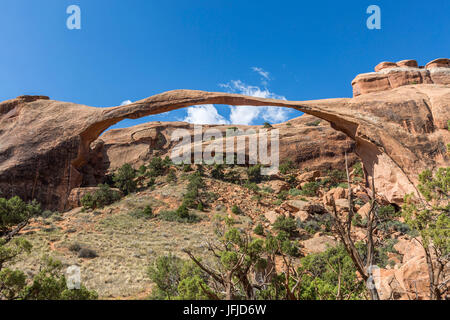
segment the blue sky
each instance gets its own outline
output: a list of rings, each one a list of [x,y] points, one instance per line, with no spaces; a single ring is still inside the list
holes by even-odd
[[[359,73],[370,72],[378,62],[415,58],[422,65],[436,58],[450,56],[450,0],[410,1],[397,0],[309,1],[163,0],[116,0],[1,0],[0,8],[0,101],[26,94],[44,94],[54,99],[101,107],[120,105],[125,100],[135,101],[171,89],[191,89],[241,92],[263,96],[300,100],[351,96],[351,80]],[[148,121],[203,120],[228,123],[239,121],[258,124],[265,121],[274,122],[299,116],[300,112],[266,110],[255,115],[251,109],[235,109],[233,114],[227,106],[205,106],[197,109],[184,109],[136,120],[125,120],[116,126],[127,126]],[[82,30],[67,30],[66,25],[66,8],[73,3],[81,8]],[[366,28],[367,7],[374,4],[381,8],[381,30],[370,30]]]

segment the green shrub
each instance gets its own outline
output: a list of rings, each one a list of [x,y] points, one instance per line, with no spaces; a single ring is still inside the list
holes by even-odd
[[[321,120],[317,120],[313,121],[305,124],[308,126],[319,126],[321,122]]]
[[[339,185],[339,183],[347,181],[347,177],[346,172],[345,172],[341,170],[335,169],[328,172],[329,183],[331,187],[333,187]]]
[[[153,157],[150,162],[148,167],[149,167],[151,176],[155,177],[163,175],[165,170],[165,166],[163,160],[162,161],[161,157]]]
[[[340,292],[341,296],[351,300],[360,299],[364,299],[365,289],[365,285],[364,281],[360,281],[356,276],[357,272],[352,260],[345,249],[344,245],[339,246],[327,249],[326,252],[310,254],[301,259],[301,265],[298,270],[299,274],[302,274],[301,283],[301,295],[300,299],[311,300],[335,300],[338,292]],[[340,272],[335,271],[340,270]]]
[[[284,190],[280,192],[277,196],[278,199],[283,200],[283,201],[287,199],[288,193],[288,191],[286,190]]]
[[[231,210],[233,214],[240,215],[242,214],[242,210],[236,205],[233,205]]]
[[[263,236],[264,234],[264,228],[262,224],[260,222],[254,229],[254,233],[258,235]]]
[[[192,261],[185,261],[171,254],[170,255],[158,257],[152,266],[148,268],[147,273],[154,284],[155,282],[155,288],[152,292],[151,298],[157,300],[205,300],[209,299],[202,289],[203,288],[209,291],[208,285],[205,282],[205,276],[198,266],[196,266]]]
[[[121,199],[119,193],[111,189],[108,185],[104,184],[98,185],[99,189],[92,193],[87,194],[82,197],[81,202],[83,208],[88,209],[93,209],[102,208],[115,202]]]
[[[291,171],[294,167],[293,162],[290,160],[284,162],[279,165],[279,170],[282,174],[286,174]]]
[[[150,219],[154,217],[152,208],[148,205],[143,209],[137,209],[131,212],[130,214],[131,216],[139,219],[141,218],[146,219]]]
[[[251,183],[260,183],[262,179],[261,170],[261,166],[260,164],[256,164],[258,165],[251,166],[247,169],[247,173],[248,179]]]
[[[354,172],[355,176],[362,177],[364,176],[363,170],[361,162],[358,162],[354,164],[353,167]]]
[[[174,170],[169,170],[169,172],[167,176],[167,182],[170,183],[176,182],[177,178],[175,173]]]
[[[245,187],[252,191],[256,193],[260,191],[260,189],[256,183],[251,183],[247,181],[244,185],[244,187]]]
[[[291,188],[293,189],[290,189],[288,193],[289,193],[289,195],[293,196],[297,196],[302,195],[302,194],[301,190],[295,188]]]
[[[318,190],[320,186],[321,185],[317,182],[309,182],[302,186],[302,190],[300,192],[301,195],[308,196],[312,196],[310,197],[316,196]]]
[[[143,176],[145,175],[147,171],[147,167],[145,165],[141,165],[138,170],[138,174],[139,176]]]
[[[264,122],[263,127],[267,129],[272,128],[273,128],[271,124],[268,122]]]
[[[291,236],[295,234],[297,230],[297,224],[295,220],[291,218],[288,218],[282,215],[280,215],[273,224],[273,229],[278,231],[282,231],[286,232],[289,236]]]
[[[221,164],[215,164],[212,170],[211,171],[211,177],[218,180],[223,180],[224,178],[223,165]]]
[[[134,169],[132,168],[130,164],[126,163],[114,174],[113,179],[114,182],[116,187],[118,188],[126,195],[136,191],[137,187],[137,182],[133,179],[136,177],[136,173]]]
[[[40,204],[33,200],[31,203],[26,203],[19,197],[16,196],[9,199],[0,198],[0,234],[8,231],[12,227],[28,219],[33,216],[39,215],[42,212]]]
[[[150,188],[154,187],[156,182],[155,178],[153,177],[152,176],[147,184],[147,187]]]
[[[200,218],[196,215],[188,212],[186,213],[185,207],[180,206],[177,210],[167,211],[161,211],[158,216],[158,218],[162,220],[171,222],[188,223],[192,223],[200,221]]]

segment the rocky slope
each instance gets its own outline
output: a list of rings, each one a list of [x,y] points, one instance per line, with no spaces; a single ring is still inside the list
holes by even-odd
[[[4,196],[18,195],[27,200],[35,198],[46,206],[64,210],[67,206],[67,198],[72,189],[82,185],[86,175],[84,169],[96,151],[90,145],[110,126],[126,118],[137,118],[194,105],[209,104],[274,106],[294,108],[329,122],[333,128],[344,133],[356,143],[355,153],[362,159],[368,177],[374,177],[377,191],[390,202],[400,202],[405,193],[416,192],[415,185],[418,173],[427,168],[433,169],[437,167],[448,166],[449,162],[446,146],[450,139],[447,123],[450,117],[449,59],[439,59],[428,64],[426,70],[430,75],[432,81],[401,81],[393,85],[389,72],[388,79],[390,85],[376,85],[377,90],[365,90],[354,81],[361,88],[356,90],[357,97],[308,101],[286,101],[258,98],[232,94],[185,90],[170,91],[124,106],[108,108],[96,108],[64,102],[54,101],[42,96],[34,97],[25,96],[0,103],[0,190]],[[410,67],[411,63],[405,66],[399,63],[402,70],[395,70],[396,77],[410,79],[410,72],[423,73],[420,68]],[[378,77],[365,82],[377,83]]]

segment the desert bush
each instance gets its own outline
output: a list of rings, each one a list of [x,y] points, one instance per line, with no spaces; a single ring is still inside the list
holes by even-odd
[[[353,167],[354,172],[355,176],[362,177],[364,176],[363,170],[361,162],[358,162],[354,164]]]
[[[78,252],[78,257],[81,258],[85,258],[92,259],[98,257],[98,255],[96,251],[92,249],[88,248],[81,248]]]
[[[328,172],[329,184],[330,187],[334,187],[338,185],[342,182],[348,181],[347,180],[346,172],[341,170],[335,169],[333,170],[331,170]]]
[[[231,210],[233,214],[239,215],[243,214],[242,210],[236,205],[233,205]]]
[[[286,174],[290,172],[294,167],[293,162],[290,160],[282,162],[279,166],[279,170],[282,174]]]
[[[264,228],[262,224],[260,222],[254,229],[254,233],[257,235],[263,236],[264,234]]]
[[[256,165],[248,167],[247,170],[248,181],[252,183],[260,183],[262,179],[261,170],[261,165],[259,164]]]
[[[93,209],[102,208],[115,202],[120,200],[120,195],[115,191],[111,189],[108,185],[104,184],[98,185],[99,189],[94,192],[87,194],[82,197],[81,202],[83,208],[88,209]]]
[[[170,255],[158,257],[154,263],[147,269],[147,273],[152,282],[155,283],[155,288],[152,292],[151,298],[157,300],[205,300],[210,298],[205,294],[203,289],[208,287],[205,281],[205,274],[193,262],[183,260],[171,254]]]
[[[48,257],[44,257],[42,265],[40,266],[39,273],[32,278],[28,278],[26,274],[19,270],[13,270],[9,268],[3,268],[4,263],[13,261],[19,254],[23,254],[30,253],[32,247],[30,243],[24,239],[17,238],[13,240],[6,246],[3,240],[0,240],[0,300],[90,300],[97,299],[99,295],[94,291],[90,291],[82,285],[80,289],[76,290],[70,290],[67,286],[67,282],[62,269],[63,267],[61,262]]]
[[[9,199],[0,198],[0,234],[7,232],[12,227],[30,218],[30,217],[39,215],[42,212],[40,204],[35,201],[28,203],[24,202],[20,197],[16,196]]]
[[[302,194],[301,190],[295,188],[291,188],[288,193],[289,193],[289,195],[293,196],[297,196],[302,195]]]
[[[430,291],[430,299],[435,300],[445,299],[446,293],[446,283],[448,283],[445,273],[442,273],[436,265],[440,266],[444,266],[448,264],[450,259],[450,206],[449,202],[450,192],[450,167],[440,168],[433,174],[430,170],[426,170],[419,175],[419,182],[418,189],[426,201],[417,201],[412,194],[405,196],[404,203],[402,207],[402,216],[411,229],[415,231],[422,238],[420,242],[424,250],[429,271]]]
[[[295,234],[297,230],[297,224],[295,220],[291,218],[286,217],[282,215],[280,215],[273,224],[273,229],[278,231],[282,231],[286,232],[289,236],[291,236]]]
[[[286,190],[284,190],[280,192],[277,196],[278,199],[283,200],[283,201],[287,199],[288,193],[288,191]]]
[[[306,123],[307,126],[319,126],[321,122],[321,120],[317,120],[310,122]]]
[[[172,183],[176,181],[177,179],[176,175],[174,170],[169,170],[169,172],[167,176],[167,178],[166,178],[168,183]]]
[[[153,157],[150,162],[149,165],[150,175],[154,177],[161,176],[164,172],[164,167],[163,160],[160,158],[162,157]]]
[[[135,180],[133,179],[136,177],[136,173],[134,169],[132,168],[130,164],[126,163],[114,174],[113,179],[114,182],[116,187],[118,188],[126,195],[130,193],[135,192],[137,188],[137,184]]]
[[[348,299],[364,299],[365,287],[365,283],[357,278],[356,273],[356,269],[351,258],[346,251],[343,245],[331,248],[322,253],[311,254],[301,259],[301,263],[297,273],[302,274],[301,282],[300,299],[315,300],[336,300],[345,298]]]
[[[320,184],[317,182],[309,182],[304,185],[303,184],[301,191],[300,189],[300,194],[306,196],[312,196],[310,197],[316,196],[318,189],[319,191]]]
[[[141,165],[138,170],[138,174],[139,176],[143,176],[146,175],[147,169],[148,168],[144,165]]]
[[[200,221],[200,218],[196,215],[192,213],[190,213],[188,209],[185,206],[181,205],[177,210],[173,210],[167,211],[167,210],[159,212],[158,218],[162,220],[171,222],[188,223],[194,223]]]
[[[82,249],[82,245],[76,242],[74,243],[73,243],[68,247],[69,251],[73,252],[77,252],[77,253]]]
[[[211,177],[218,180],[223,180],[224,178],[223,165],[221,164],[215,164],[212,170],[211,171]]]
[[[152,208],[150,207],[152,206],[147,205],[146,207],[142,209],[138,209],[134,210],[130,213],[131,216],[138,219],[150,219],[154,217]]]

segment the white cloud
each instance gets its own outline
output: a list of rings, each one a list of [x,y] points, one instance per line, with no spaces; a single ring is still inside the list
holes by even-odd
[[[233,124],[249,125],[250,124],[259,117],[260,111],[261,108],[248,106],[230,106],[231,110],[230,117],[230,122]]]
[[[120,106],[123,106],[131,104],[133,102],[130,100],[126,100],[122,102]]]
[[[287,120],[289,116],[290,110],[285,108],[275,107],[262,107],[240,106],[231,106],[230,122],[234,124],[243,124],[248,125],[253,123],[260,117],[266,121],[272,123],[279,123]],[[266,88],[262,89],[256,86],[248,85],[239,80],[235,80],[225,84],[221,84],[220,86],[227,89],[231,92],[261,98],[269,98],[273,99],[286,100],[286,98],[271,92]]]
[[[267,80],[271,80],[270,77],[270,73],[266,71],[261,68],[257,67],[252,67],[252,70],[260,75],[265,79]]]
[[[229,122],[223,116],[219,114],[216,108],[211,104],[206,105],[194,106],[187,108],[187,115],[183,121],[196,124],[228,124]]]

